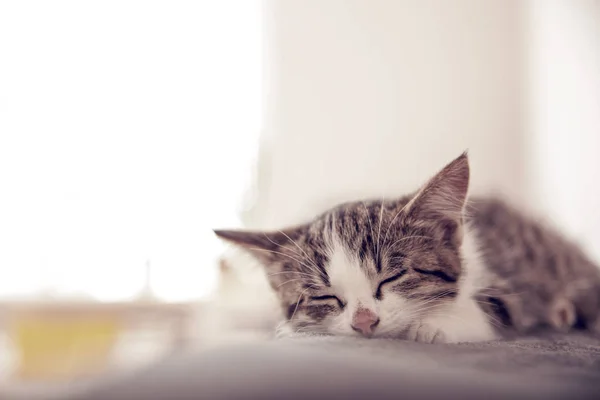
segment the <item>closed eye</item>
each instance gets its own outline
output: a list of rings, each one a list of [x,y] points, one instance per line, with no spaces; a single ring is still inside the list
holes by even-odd
[[[418,268],[413,268],[413,270],[421,274],[434,276],[447,282],[456,282],[457,278],[439,270],[425,270]]]
[[[311,300],[316,301],[336,301],[338,305],[340,308],[344,308],[345,304],[336,296],[330,295],[325,295],[321,296],[314,296],[310,298]]]
[[[404,270],[400,272],[388,278],[387,278],[380,282],[376,291],[375,296],[377,299],[381,299],[382,293],[382,289],[384,285],[390,283],[399,279],[405,275],[406,271],[407,270]]]

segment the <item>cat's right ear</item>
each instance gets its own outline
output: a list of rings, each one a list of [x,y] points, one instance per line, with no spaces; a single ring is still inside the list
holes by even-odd
[[[468,156],[465,152],[447,165],[426,183],[410,201],[406,206],[406,212],[412,212],[422,217],[433,216],[437,219],[449,219],[454,220],[457,224],[462,224],[463,212],[466,202],[469,183],[470,170],[469,165]]]
[[[408,203],[404,208],[405,212],[419,219],[424,219],[434,223],[443,232],[443,236],[459,246],[462,242],[463,238],[464,210],[466,203],[469,184],[470,170],[467,152],[465,152],[447,165],[427,182]]]
[[[286,256],[282,251],[283,246],[293,243],[301,233],[301,229],[290,229],[286,231],[270,231],[272,232],[260,231],[230,230],[214,230],[214,233],[220,238],[245,250],[263,262],[272,262],[280,260]]]

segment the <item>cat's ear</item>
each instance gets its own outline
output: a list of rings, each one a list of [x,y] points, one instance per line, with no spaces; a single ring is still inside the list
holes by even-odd
[[[302,233],[302,228],[294,228],[282,231],[256,231],[234,230],[214,230],[214,233],[220,238],[245,250],[263,262],[272,262],[280,260],[286,257],[281,248],[287,244],[292,244]]]
[[[466,204],[470,172],[468,157],[467,153],[465,152],[447,165],[426,183],[409,202],[405,207],[405,211],[420,218],[433,219],[454,222],[458,228],[462,226],[464,209]]]

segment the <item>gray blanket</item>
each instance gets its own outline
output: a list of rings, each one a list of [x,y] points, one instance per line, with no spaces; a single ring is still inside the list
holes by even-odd
[[[165,399],[322,399],[390,399],[431,398],[455,399],[475,398],[488,400],[505,398],[520,399],[600,398],[600,340],[582,336],[566,336],[543,339],[520,339],[516,341],[497,341],[477,344],[429,345],[403,341],[334,338],[330,337],[285,340],[224,348],[173,357],[136,374],[100,383],[94,388],[69,399],[75,400],[136,399],[152,400]]]

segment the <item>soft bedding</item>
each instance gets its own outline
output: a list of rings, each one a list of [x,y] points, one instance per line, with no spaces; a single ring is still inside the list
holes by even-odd
[[[175,356],[135,374],[103,381],[79,394],[52,398],[75,400],[137,399],[141,400],[184,399],[392,399],[428,398],[455,399],[475,398],[488,400],[505,398],[516,399],[600,399],[600,340],[590,337],[573,335],[539,339],[523,338],[518,340],[462,344],[425,344],[403,341],[331,337],[313,337],[246,344]]]

